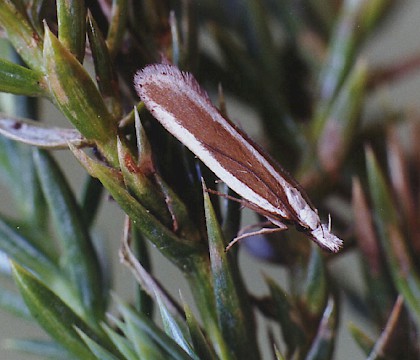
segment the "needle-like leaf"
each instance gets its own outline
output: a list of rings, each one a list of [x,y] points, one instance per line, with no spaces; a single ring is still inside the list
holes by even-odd
[[[93,59],[95,67],[96,78],[99,90],[109,111],[118,119],[122,114],[120,98],[120,93],[117,76],[115,72],[110,53],[104,38],[103,37],[101,31],[91,13],[89,11],[88,16],[88,36]]]
[[[191,340],[185,324],[181,322],[179,318],[171,314],[169,310],[161,300],[159,294],[156,294],[156,298],[158,307],[159,308],[163,324],[166,334],[176,341],[185,351],[187,353],[194,359],[197,360],[199,359],[195,353],[191,345]]]
[[[217,356],[205,337],[201,329],[197,320],[194,316],[189,306],[184,302],[184,309],[189,332],[195,353],[196,353],[199,359],[206,360],[216,360]]]
[[[110,24],[108,32],[106,41],[111,57],[115,57],[117,52],[120,48],[123,37],[126,30],[126,24],[128,15],[129,7],[129,2],[126,0],[112,0],[112,6]]]
[[[84,307],[84,312],[83,316],[87,321],[91,320],[94,323],[103,317],[106,305],[103,296],[103,281],[101,277],[102,272],[97,255],[90,237],[88,229],[81,216],[82,213],[62,173],[51,156],[42,151],[35,151],[35,159],[42,188],[51,212],[55,227],[57,230],[62,246],[62,265],[78,292],[82,303]]]
[[[27,68],[4,59],[0,59],[0,91],[15,94],[29,96],[47,96],[45,80],[41,73]]]
[[[333,297],[329,297],[329,298],[321,318],[316,335],[306,356],[305,359],[310,360],[321,360],[332,359],[335,343],[335,335],[337,328],[338,315],[337,310],[337,305],[336,301]]]
[[[118,161],[116,147],[116,122],[108,111],[98,90],[87,72],[78,61],[59,41],[46,26],[45,29],[45,39],[43,52],[45,69],[48,75],[47,80],[49,88],[55,103],[68,119],[88,140],[95,141],[97,145],[107,159],[112,163],[117,165]]]
[[[127,325],[128,330],[132,339],[140,340],[141,342],[150,341],[152,340],[161,346],[164,350],[166,354],[164,358],[180,360],[191,360],[192,358],[171,338],[161,330],[147,317],[134,311],[126,305],[119,301],[118,305],[119,309],[122,314]],[[153,356],[145,357],[148,359],[159,359],[163,357],[161,353],[158,358],[156,352],[157,349],[154,349],[152,354]],[[140,339],[136,335],[140,330],[140,334],[145,333],[149,337],[149,341],[145,338]],[[141,344],[135,342],[136,346]],[[139,356],[144,356],[144,354],[139,354]]]
[[[82,339],[91,351],[96,357],[97,359],[104,360],[117,360],[119,359],[107,350],[93,340],[81,330],[80,329],[76,329],[78,333]]]
[[[80,338],[74,328],[76,326],[93,335],[91,329],[63,302],[32,275],[26,270],[16,264],[12,265],[15,280],[24,299],[31,313],[50,336],[54,339],[79,359],[95,360],[95,356],[89,351]]]
[[[0,24],[7,34],[7,38],[11,41],[16,50],[29,67],[36,71],[43,72],[42,39],[42,35],[37,32],[31,24],[24,10],[25,6],[19,6],[19,1],[8,0],[0,1]]]
[[[57,0],[57,9],[58,31],[59,39],[63,46],[69,50],[82,64],[85,51],[86,31],[86,8],[83,0],[74,1],[70,0]]]
[[[115,346],[124,357],[128,360],[138,360],[138,356],[137,358],[134,348],[134,345],[127,337],[123,336],[114,329],[109,326],[105,324],[103,324],[103,328],[104,330]]]
[[[377,160],[371,148],[367,148],[366,152],[369,186],[375,213],[375,219],[380,239],[395,286],[403,296],[407,306],[410,310],[413,317],[420,327],[420,277],[411,257],[399,226],[397,210],[392,199],[391,193]]]
[[[248,358],[259,359],[259,354],[257,345],[255,341],[254,326],[254,320],[251,308],[241,280],[237,277],[232,268],[231,258],[232,254],[225,252],[225,241],[207,192],[204,192],[204,200],[206,221],[209,245],[210,257],[216,307],[218,322],[222,333],[232,352],[239,358]]]
[[[275,311],[277,321],[280,323],[282,331],[283,338],[288,348],[288,353],[292,354],[305,342],[305,335],[304,330],[299,322],[299,313],[297,307],[292,302],[290,297],[285,292],[273,279],[266,277],[266,281],[270,291],[275,307],[274,311]]]
[[[10,258],[23,265],[31,269],[46,282],[54,284],[56,280],[56,276],[60,274],[60,271],[58,267],[51,258],[47,255],[36,245],[30,240],[24,236],[17,230],[15,226],[11,226],[8,222],[3,219],[0,219],[0,249],[7,254]]]

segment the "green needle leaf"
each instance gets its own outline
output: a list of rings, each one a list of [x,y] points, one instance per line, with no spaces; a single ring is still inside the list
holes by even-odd
[[[1,167],[0,176],[8,186],[13,196],[18,214],[20,225],[32,226],[31,234],[41,234],[47,227],[45,220],[47,212],[45,201],[40,190],[40,186],[37,177],[32,154],[32,148],[15,142],[0,135],[0,161]],[[46,250],[45,241],[37,242],[40,248],[49,253],[51,249]],[[31,240],[35,240],[36,236],[31,236]]]
[[[368,180],[375,216],[375,222],[392,278],[395,286],[403,296],[406,304],[416,322],[420,327],[420,276],[415,266],[399,227],[397,210],[393,202],[391,192],[374,154],[371,148],[367,148],[366,152]]]
[[[369,3],[388,2],[389,0],[370,1],[370,2],[346,0],[344,1],[337,19],[335,28],[331,38],[329,56],[325,62],[321,71],[320,81],[322,106],[330,102],[336,94],[348,72],[354,60],[357,48],[361,41],[365,39],[366,32],[373,22],[379,16],[373,16]]]
[[[57,11],[58,29],[59,39],[65,48],[67,48],[82,64],[85,51],[86,29],[86,8],[83,0],[74,1],[72,0],[57,0]]]
[[[8,0],[2,0],[0,3],[0,24],[5,31],[9,40],[22,58],[29,67],[36,71],[43,72],[42,38],[32,26],[24,11],[25,7],[20,7],[17,5],[18,1]]]
[[[125,328],[124,332],[126,336],[134,346],[133,345],[136,356],[135,355],[136,359],[142,358],[147,359],[159,359],[165,356],[155,343],[149,335],[141,328],[137,326],[135,322],[130,320],[126,319],[125,323]]]
[[[165,201],[163,192],[159,189],[155,181],[153,181],[153,174],[150,174],[150,169],[144,169],[139,166],[138,162],[130,150],[127,144],[118,137],[117,146],[121,172],[123,176],[126,186],[142,205],[146,208],[155,216],[169,229],[172,225],[172,220]]]
[[[111,19],[106,41],[108,46],[111,57],[115,57],[121,45],[126,28],[127,19],[128,15],[128,0],[113,0],[112,5],[112,10]]]
[[[85,323],[65,304],[53,293],[26,270],[12,262],[12,269],[15,280],[22,295],[32,315],[50,336],[78,358],[86,360],[95,360],[95,357],[85,346],[74,328],[76,326],[84,330],[88,333],[92,333]]]
[[[211,266],[212,271],[218,321],[223,335],[232,352],[239,358],[243,359],[248,358],[259,359],[258,347],[256,343],[254,320],[252,310],[248,301],[248,296],[242,286],[242,282],[232,270],[230,254],[225,252],[225,243],[222,232],[218,222],[208,194],[205,190],[204,193],[204,200]]]
[[[322,126],[321,133],[315,129],[313,135],[318,141],[318,154],[321,164],[326,171],[334,175],[339,171],[348,152],[355,139],[355,135],[359,125],[360,115],[365,94],[365,89],[367,77],[367,67],[365,61],[358,61],[346,79],[332,103],[331,107],[325,117],[314,118],[313,126],[318,127]]]
[[[311,246],[312,250],[305,271],[301,274],[302,276],[295,279],[299,285],[298,293],[299,301],[305,306],[305,310],[314,317],[322,315],[328,296],[328,289],[325,268],[321,252],[317,246]]]
[[[46,282],[54,284],[57,276],[62,272],[59,269],[51,259],[31,241],[23,236],[17,231],[15,226],[12,226],[2,219],[0,219],[0,249],[6,253],[10,258],[34,271],[42,279]]]
[[[118,161],[116,143],[117,136],[116,135],[117,125],[115,121],[108,111],[98,90],[87,72],[77,60],[58,40],[46,26],[45,29],[44,60],[49,88],[54,98],[55,103],[74,126],[89,140],[95,141],[105,157],[113,164],[118,165]]]
[[[88,14],[88,34],[90,46],[95,67],[96,78],[99,90],[103,97],[109,111],[113,114],[115,118],[120,118],[122,114],[122,111],[120,103],[120,94],[117,76],[114,69],[109,51],[107,45],[97,24],[90,11]]]
[[[331,359],[333,354],[336,337],[336,333],[338,318],[337,304],[334,298],[331,296],[328,300],[318,327],[317,333],[305,358],[305,360],[322,360]]]
[[[380,230],[379,232],[381,237],[385,238],[387,229],[389,224],[397,225],[397,215],[396,208],[393,203],[390,189],[387,184],[383,173],[371,147],[366,147],[366,161],[368,180],[370,195],[373,202],[375,220]],[[384,245],[388,244],[386,241]]]
[[[118,360],[118,358],[113,355],[107,350],[93,340],[81,330],[80,329],[76,329],[76,330],[85,343],[91,351],[97,358],[97,359],[104,360]]]
[[[105,324],[102,325],[102,326],[104,330],[115,346],[124,357],[125,359],[130,360],[138,360],[138,358],[135,352],[133,343],[129,341],[126,337],[122,336],[109,326]]]
[[[276,360],[284,360],[287,358],[283,357],[283,356],[278,348],[275,346],[274,352],[275,351]]]
[[[86,225],[81,217],[82,212],[77,203],[63,175],[52,157],[45,152],[39,150],[35,152],[35,159],[42,188],[53,218],[55,227],[61,241],[63,253],[62,258],[63,266],[78,291],[81,301],[85,307],[84,319],[100,319],[104,316],[105,306],[103,286],[102,271]]]
[[[131,232],[131,236],[133,245],[133,251],[139,263],[147,273],[151,274],[152,270],[151,257],[149,252],[149,248],[147,240],[136,227],[132,227]],[[141,286],[137,286],[136,297],[136,310],[150,317],[153,317],[154,302],[147,292]]]
[[[219,359],[214,351],[214,349],[210,345],[206,339],[201,329],[197,320],[191,310],[189,306],[184,301],[184,309],[189,332],[193,345],[194,351],[197,355],[199,359],[204,360],[214,360]]]
[[[192,358],[197,360],[199,359],[193,350],[190,344],[191,341],[188,337],[188,333],[185,324],[181,323],[178,319],[170,313],[168,309],[165,305],[161,300],[160,295],[156,292],[156,298],[157,302],[161,315],[163,326],[167,335],[168,335],[180,345]]]
[[[191,360],[192,358],[171,338],[161,330],[147,317],[142,314],[136,312],[121,302],[118,302],[118,307],[127,325],[128,336],[129,336],[135,345],[142,345],[137,343],[137,341],[146,342],[153,340],[152,344],[157,343],[168,354],[163,358],[181,360]],[[152,359],[162,359],[162,354],[157,358],[156,349],[150,348],[150,344],[145,343],[141,346],[147,346],[151,350],[153,350],[154,357],[151,356],[143,358]],[[147,333],[147,337],[143,336]],[[142,357],[142,354],[138,355]]]
[[[363,255],[362,262],[362,266],[365,276],[365,280],[369,289],[367,296],[368,301],[372,304],[372,315],[380,323],[384,323],[395,296],[395,291],[391,281],[389,281],[389,276],[383,256],[377,234],[375,228],[372,211],[368,205],[368,201],[362,187],[360,180],[357,177],[353,182],[353,192],[352,197],[355,229],[356,237],[359,249]]]
[[[85,181],[81,202],[81,206],[83,210],[83,218],[87,226],[90,227],[94,221],[99,210],[104,191],[103,187],[99,180],[88,175]]]
[[[0,59],[0,91],[19,95],[34,96],[47,96],[45,80],[41,74],[35,71],[6,60],[4,59]]]
[[[296,349],[304,344],[305,339],[305,335],[303,330],[299,324],[299,314],[298,309],[294,306],[286,292],[272,279],[266,276],[266,281],[269,286],[270,292],[276,307],[275,311],[282,330],[282,334],[285,342],[288,348],[288,353],[293,354]]]

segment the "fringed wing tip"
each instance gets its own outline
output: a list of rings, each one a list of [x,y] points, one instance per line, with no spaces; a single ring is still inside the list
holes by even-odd
[[[147,84],[153,83],[162,86],[165,82],[165,87],[169,87],[175,90],[193,91],[198,95],[205,98],[206,102],[209,100],[208,95],[205,90],[203,90],[192,74],[187,72],[182,71],[174,65],[166,64],[150,64],[137,72],[134,77],[134,83],[136,91],[141,98],[144,93],[143,87],[147,86]]]

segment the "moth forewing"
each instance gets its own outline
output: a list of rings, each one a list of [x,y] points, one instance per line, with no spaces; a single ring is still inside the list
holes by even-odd
[[[171,113],[165,110],[152,101],[150,101],[151,107],[149,110],[155,118],[159,120],[166,129],[188,147],[191,151],[224,182],[232,189],[251,203],[257,204],[260,207],[285,218],[287,217],[287,213],[280,208],[273,205],[265,198],[258,194],[249,186],[238,178],[232,170],[224,166],[210,149],[197,139],[197,137],[177,122],[177,118]]]
[[[166,129],[187,147],[224,182],[254,208],[258,210],[279,228],[285,228],[283,222],[294,224],[305,231],[309,237],[323,247],[336,252],[343,242],[330,232],[327,226],[322,224],[316,210],[310,203],[306,195],[292,178],[230,121],[222,116],[191,74],[182,72],[174,66],[165,64],[157,64],[148,66],[137,73],[134,80],[136,91],[149,111]]]

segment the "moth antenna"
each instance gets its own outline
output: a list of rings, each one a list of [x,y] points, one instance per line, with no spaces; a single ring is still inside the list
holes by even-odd
[[[331,234],[332,224],[331,216],[329,213],[328,215],[328,230]]]

